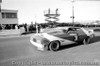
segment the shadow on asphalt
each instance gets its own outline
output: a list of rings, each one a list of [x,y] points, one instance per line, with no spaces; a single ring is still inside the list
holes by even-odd
[[[90,44],[97,42],[99,42],[100,40],[100,36],[95,36],[95,37],[91,39]]]
[[[32,34],[33,33],[37,33],[35,31],[33,32],[27,32],[21,34],[23,35]]]
[[[62,50],[71,48],[82,45],[82,43],[78,44],[73,43],[75,44],[66,45],[62,45],[58,51],[61,51]],[[99,42],[100,40],[100,36],[95,36],[95,37],[91,39],[90,44],[97,42]]]
[[[82,45],[83,44],[77,44],[73,43],[75,44],[63,45],[62,45],[58,51],[61,51],[62,50],[71,48]]]

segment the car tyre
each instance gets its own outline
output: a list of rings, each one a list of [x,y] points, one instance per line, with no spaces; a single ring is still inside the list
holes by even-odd
[[[96,36],[94,35],[93,33],[90,37],[92,38]]]
[[[58,50],[60,46],[60,42],[58,41],[52,41],[49,46],[49,49],[52,51],[57,51]]]
[[[87,39],[86,37],[83,41],[83,44],[86,45],[90,43],[90,39],[91,39],[89,36]]]

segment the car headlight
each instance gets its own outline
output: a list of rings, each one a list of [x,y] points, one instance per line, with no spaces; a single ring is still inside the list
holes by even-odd
[[[38,42],[37,41],[34,37],[33,40],[34,42]]]
[[[39,43],[41,43],[41,40],[40,40],[33,38],[33,41]]]

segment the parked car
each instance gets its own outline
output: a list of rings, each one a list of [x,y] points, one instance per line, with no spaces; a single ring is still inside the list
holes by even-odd
[[[89,44],[90,40],[90,39],[94,37],[94,31],[91,29],[87,30],[83,28],[69,27],[59,27],[55,28],[49,28],[42,31],[42,33],[34,34],[32,37],[31,35],[30,42],[40,50],[46,50],[57,51],[60,47],[61,45],[65,45],[74,44],[72,43],[78,44],[83,43],[84,45]]]

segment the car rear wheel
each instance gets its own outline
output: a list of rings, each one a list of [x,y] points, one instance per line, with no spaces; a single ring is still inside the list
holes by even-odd
[[[93,33],[90,37],[92,38],[96,36],[94,35]]]
[[[58,41],[52,41],[49,46],[49,49],[52,51],[57,51],[58,50],[60,46],[60,42]]]
[[[86,37],[83,41],[83,44],[86,45],[90,43],[90,39],[91,39],[89,36],[87,39]]]

